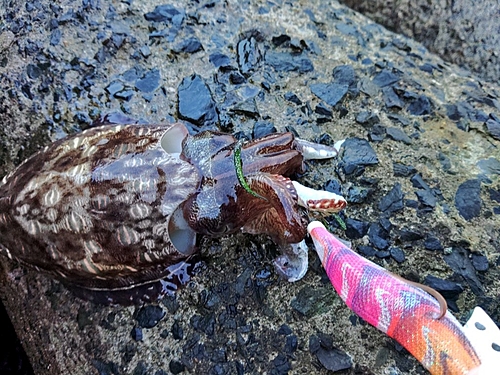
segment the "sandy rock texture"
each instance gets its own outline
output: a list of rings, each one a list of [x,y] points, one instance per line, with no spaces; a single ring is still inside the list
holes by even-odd
[[[343,3],[367,16],[395,32],[403,34],[419,41],[431,51],[441,56],[444,60],[457,64],[474,72],[482,78],[495,82],[500,81],[500,2],[493,0],[488,0],[471,2],[466,0],[454,1],[358,1],[344,0]]]
[[[56,4],[43,0],[26,2],[15,0],[3,3],[0,12],[0,173],[3,177],[26,158],[56,139],[81,131],[107,113],[149,123],[183,120],[194,132],[212,128],[250,137],[274,131],[293,131],[302,138],[327,144],[347,138],[344,148],[336,160],[308,162],[306,172],[296,178],[306,186],[341,191],[350,204],[341,216],[348,227],[344,232],[333,218],[325,219],[336,235],[351,241],[355,250],[395,273],[432,286],[446,295],[450,309],[462,322],[473,307],[480,304],[498,323],[500,319],[500,182],[500,87],[430,53],[423,45],[389,31],[336,1],[160,1],[131,1],[63,0]],[[357,318],[336,295],[311,248],[309,273],[293,285],[280,279],[272,267],[277,248],[267,237],[240,234],[200,242],[201,263],[190,281],[173,296],[138,306],[102,306],[78,298],[58,281],[1,256],[0,294],[36,374],[329,374],[332,369],[345,368],[344,374],[426,374],[422,366],[394,341]]]

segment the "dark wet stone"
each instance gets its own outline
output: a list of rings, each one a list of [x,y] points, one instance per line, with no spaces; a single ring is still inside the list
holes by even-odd
[[[389,245],[388,239],[389,237],[388,232],[384,229],[377,223],[372,223],[369,228],[368,230],[368,234],[371,244],[376,248],[382,250],[386,250]]]
[[[375,251],[375,255],[377,258],[384,259],[389,258],[390,256],[390,252],[387,250],[377,250]]]
[[[402,164],[398,163],[393,163],[393,170],[394,176],[399,177],[407,177],[416,173],[417,169],[415,167]]]
[[[324,190],[340,195],[342,195],[342,187],[341,182],[335,179],[330,179],[332,180],[329,180],[324,184],[323,189]]]
[[[279,353],[271,362],[273,366],[271,373],[273,374],[280,375],[287,375],[288,373],[292,368],[292,366],[288,358],[285,354],[281,353]]]
[[[398,108],[400,109],[404,107],[404,103],[403,102],[399,97],[391,86],[387,86],[387,87],[382,88],[382,90],[385,106],[388,108]]]
[[[302,102],[297,96],[297,95],[291,92],[286,92],[288,93],[285,93],[284,97],[286,100],[298,105],[301,105],[302,103]]]
[[[361,245],[356,248],[356,249],[359,253],[365,257],[372,257],[376,255],[377,250],[370,246]]]
[[[284,324],[282,324],[278,330],[277,334],[280,335],[284,335],[286,336],[292,334],[292,330],[291,329],[288,325]]]
[[[185,370],[185,365],[181,362],[177,360],[174,359],[170,361],[169,365],[169,369],[171,373],[175,375],[179,374]]]
[[[106,88],[106,92],[107,90],[109,94],[113,96],[118,92],[122,91],[124,89],[124,85],[121,82],[117,81],[112,81]]]
[[[362,78],[359,82],[358,86],[360,91],[371,97],[375,97],[378,94],[379,90],[379,86],[373,83],[370,79],[366,78]]]
[[[432,74],[435,69],[437,69],[438,68],[434,65],[426,62],[426,63],[423,64],[419,66],[419,69],[425,72]]]
[[[131,331],[131,336],[133,340],[138,341],[142,341],[143,339],[143,335],[142,328],[138,327],[133,327]]]
[[[122,373],[119,369],[121,367],[119,366],[115,363],[111,361],[107,362],[103,362],[96,359],[92,359],[92,364],[96,369],[98,371],[99,375],[104,375],[113,374],[113,375]]]
[[[402,142],[408,145],[412,143],[411,139],[407,136],[405,132],[398,128],[392,127],[387,127],[386,130],[386,134],[393,140]]]
[[[368,229],[370,225],[368,222],[365,222],[350,218],[347,218],[346,222],[346,229],[345,233],[348,238],[353,239],[358,239],[363,237],[368,231]]]
[[[440,251],[443,250],[443,247],[439,239],[431,235],[430,235],[425,239],[424,244],[424,248],[428,250],[436,251]]]
[[[399,81],[400,80],[399,76],[390,71],[386,69],[384,69],[376,75],[373,79],[373,83],[380,87],[383,87],[391,85]]]
[[[276,71],[281,72],[285,72],[296,71],[300,73],[304,73],[313,71],[314,69],[313,65],[310,59],[303,54],[297,55],[293,55],[288,53],[268,51],[265,56],[266,63],[273,67]]]
[[[390,255],[396,262],[401,263],[405,261],[405,254],[403,250],[401,248],[397,247],[392,247],[389,249]]]
[[[319,114],[320,115],[328,117],[326,118],[331,118],[333,114],[333,112],[322,102],[320,102],[315,108],[315,113]]]
[[[160,83],[160,71],[157,69],[153,69],[145,74],[139,79],[135,83],[135,87],[142,92],[148,93],[152,92],[158,88]]]
[[[500,203],[500,190],[491,189],[491,187],[488,191],[490,196],[490,199],[499,203]]]
[[[351,88],[357,84],[357,78],[356,73],[353,67],[349,65],[342,65],[334,68],[333,73],[334,82],[341,85],[347,85]]]
[[[203,332],[209,336],[213,335],[215,331],[215,317],[213,313],[209,313],[202,316],[200,315],[196,315],[192,316],[190,321],[193,328],[194,328],[199,331]]]
[[[459,212],[459,213],[464,219],[469,220],[473,219],[475,217],[479,216],[481,208],[482,202],[480,195],[481,182],[477,179],[469,180],[464,182],[459,186],[455,195],[455,206]]]
[[[213,53],[209,56],[209,61],[217,68],[223,67],[227,67],[231,65],[231,60],[227,55],[217,52]]]
[[[321,346],[315,353],[317,358],[323,367],[328,370],[335,372],[350,369],[353,365],[351,357],[343,351],[337,348],[326,349]]]
[[[404,241],[413,242],[421,239],[424,238],[423,234],[415,230],[409,229],[400,229],[398,232],[398,236],[399,240]]]
[[[183,10],[179,10],[169,4],[161,5],[155,7],[155,9],[151,12],[149,12],[144,15],[145,19],[149,21],[160,22],[171,22],[176,25],[180,25],[184,18],[185,14]]]
[[[420,189],[430,190],[430,188],[428,184],[424,181],[420,173],[416,173],[411,177],[410,181],[412,182],[413,187]]]
[[[127,101],[131,100],[134,95],[135,92],[132,90],[122,90],[124,91],[120,91],[114,94],[114,97],[120,99]]]
[[[296,296],[291,302],[291,307],[296,311],[308,318],[327,311],[330,309],[334,299],[334,295],[331,289],[329,288],[314,289],[309,287],[305,287],[300,290]]]
[[[50,38],[50,44],[53,46],[55,46],[59,44],[61,40],[62,36],[62,33],[60,29],[56,29],[52,31]]]
[[[409,105],[407,109],[410,114],[418,116],[427,115],[431,114],[432,112],[432,105],[431,101],[428,97],[424,95],[421,95]]]
[[[359,175],[363,173],[365,166],[377,164],[378,160],[377,155],[369,143],[365,139],[357,138],[347,138],[342,146],[339,165],[347,175],[354,174]]]
[[[386,136],[386,128],[380,124],[374,124],[369,133],[369,139],[374,142],[380,142],[384,140]]]
[[[246,82],[246,78],[239,72],[238,71],[234,71],[229,74],[229,80],[232,84],[237,85],[241,84]]]
[[[380,123],[380,120],[377,114],[367,111],[363,111],[359,113],[356,116],[355,121],[367,128]]]
[[[160,306],[152,305],[148,305],[141,308],[137,314],[136,319],[140,327],[145,328],[152,328],[156,326],[161,319],[165,316],[165,312]]]
[[[380,210],[389,214],[400,210],[404,207],[403,202],[404,195],[400,183],[396,183],[390,191],[383,197],[381,199],[378,206],[379,210]]]
[[[490,135],[494,138],[498,140],[500,140],[500,122],[490,118],[490,119],[487,120],[485,124]]]
[[[331,106],[334,106],[343,99],[348,90],[349,86],[345,84],[329,83],[330,84],[323,83],[311,84],[310,86],[311,92]]]
[[[32,64],[28,64],[26,70],[27,74],[30,79],[36,79],[41,75],[42,71],[37,65]]]
[[[178,101],[179,117],[185,120],[191,121],[198,125],[212,125],[218,121],[218,117],[213,99],[210,91],[207,85],[199,75],[194,74],[183,79],[178,89]]]
[[[473,267],[478,271],[483,272],[487,271],[489,268],[489,263],[487,257],[483,255],[474,253],[471,255],[471,259]]]
[[[178,321],[174,321],[173,325],[172,323],[171,331],[172,335],[175,340],[182,340],[184,337],[184,332],[182,327]]]
[[[298,348],[298,337],[295,335],[290,335],[286,337],[284,351],[288,354],[294,353]]]
[[[455,299],[465,290],[461,284],[448,280],[443,279],[432,275],[427,275],[424,280],[424,284],[436,290],[447,299]]]
[[[449,104],[451,105],[446,105],[446,113],[449,119],[453,121],[458,121],[463,118],[468,116],[467,115],[467,111],[463,108],[465,107],[454,104]]]
[[[500,175],[500,161],[492,157],[491,157],[487,159],[483,159],[477,162],[476,164],[484,173],[489,174],[496,174]]]
[[[432,208],[436,206],[437,200],[436,198],[430,190],[416,190],[415,193],[417,197],[419,202],[423,205],[428,207],[432,207]]]
[[[195,37],[191,37],[183,40],[172,49],[176,53],[194,53],[199,51],[203,49],[203,47],[200,41]]]
[[[403,126],[408,126],[410,123],[409,119],[399,114],[394,113],[391,113],[387,114],[387,117],[393,121],[398,123],[402,125]]]
[[[261,60],[261,54],[259,49],[257,40],[253,37],[249,37],[239,41],[237,47],[237,59],[239,68],[241,72],[245,75],[254,70],[259,64]]]
[[[444,256],[444,260],[450,267],[453,271],[464,278],[470,287],[472,291],[475,295],[482,296],[484,293],[484,289],[482,284],[478,278],[475,269],[469,256],[469,252],[462,248],[454,247],[451,253]]]
[[[349,203],[361,203],[366,202],[368,197],[373,194],[374,189],[370,188],[361,186],[353,186],[355,185],[348,187],[347,193],[345,197]]]

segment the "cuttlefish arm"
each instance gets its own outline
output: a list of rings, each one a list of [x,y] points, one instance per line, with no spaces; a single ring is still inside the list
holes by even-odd
[[[312,238],[317,252],[333,286],[349,308],[366,321],[397,341],[422,363],[432,375],[451,375],[455,374],[482,375],[493,374],[489,363],[499,363],[500,353],[496,353],[495,361],[491,361],[493,354],[485,350],[478,351],[479,347],[473,343],[472,336],[448,310],[442,315],[443,302],[425,292],[420,285],[415,286],[355,253],[334,236],[318,221],[313,221],[308,226],[308,231]],[[491,330],[498,341],[500,336],[498,329],[494,324]]]

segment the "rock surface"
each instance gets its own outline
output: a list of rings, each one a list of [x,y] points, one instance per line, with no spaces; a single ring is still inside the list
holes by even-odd
[[[362,13],[393,31],[415,39],[421,42],[431,51],[438,54],[447,61],[460,65],[493,82],[498,82],[500,78],[500,24],[498,20],[500,13],[500,3],[495,0],[483,0],[472,2],[465,0],[461,0],[450,2],[406,1],[380,0],[376,1],[368,0],[342,0],[341,2]],[[420,69],[431,73],[436,67],[427,62],[420,65]]]
[[[308,162],[306,172],[297,178],[304,184],[318,189],[338,178],[350,205],[341,215],[347,223],[354,248],[393,272],[417,281],[426,280],[461,292],[450,297],[457,317],[462,320],[475,305],[481,305],[495,320],[500,321],[500,243],[499,176],[496,168],[500,155],[495,123],[500,119],[500,88],[428,53],[422,45],[392,33],[338,3],[313,0],[308,2],[222,1],[199,2],[123,1],[62,0],[57,6],[45,1],[13,1],[3,11],[0,38],[0,175],[5,175],[24,159],[52,141],[85,128],[104,114],[151,123],[183,118],[192,133],[213,127],[249,138],[261,132],[290,130],[306,139],[327,142],[348,138],[338,160]],[[293,374],[328,373],[327,368],[347,368],[347,374],[423,374],[423,368],[382,333],[360,321],[337,297],[312,251],[310,269],[304,279],[292,285],[279,279],[271,265],[277,250],[268,238],[242,234],[200,242],[203,265],[190,282],[175,295],[142,307],[102,306],[78,299],[57,281],[1,257],[0,294],[36,374]],[[469,206],[460,186],[474,180],[473,213],[464,218],[462,206]],[[200,88],[203,107],[185,108],[193,84]],[[346,238],[334,218],[326,218],[338,236]]]

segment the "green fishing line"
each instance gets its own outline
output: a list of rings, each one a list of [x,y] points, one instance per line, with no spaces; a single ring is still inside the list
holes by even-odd
[[[242,187],[250,194],[255,197],[261,198],[262,199],[267,200],[266,198],[255,192],[251,189],[246,180],[243,172],[243,168],[241,154],[241,149],[243,141],[239,139],[235,146],[234,153],[234,162],[237,178]]]

